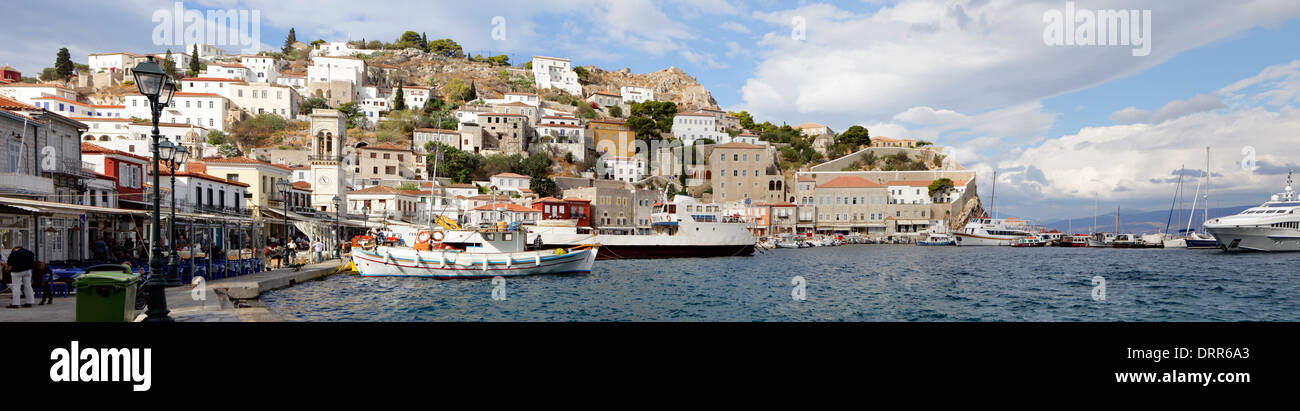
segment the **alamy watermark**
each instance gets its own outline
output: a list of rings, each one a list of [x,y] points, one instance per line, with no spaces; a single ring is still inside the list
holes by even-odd
[[[1242,169],[1248,172],[1253,172],[1259,169],[1257,165],[1256,150],[1253,146],[1243,146],[1240,152],[1243,157],[1241,163]]]
[[[1132,46],[1132,56],[1148,56],[1151,50],[1151,10],[1103,10],[1075,9],[1075,2],[1066,2],[1064,11],[1057,9],[1046,10],[1043,15],[1044,28],[1043,37],[1044,43],[1051,46]]]
[[[153,44],[157,46],[174,46],[207,45],[218,47],[238,46],[242,54],[254,54],[260,51],[260,35],[261,11],[247,9],[205,10],[206,14],[198,10],[186,9],[183,2],[175,2],[173,9],[158,9],[152,15],[152,21],[157,23],[152,33]]]

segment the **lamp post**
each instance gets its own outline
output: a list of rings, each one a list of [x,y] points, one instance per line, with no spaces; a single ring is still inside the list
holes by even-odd
[[[165,280],[162,271],[163,265],[161,240],[159,169],[161,160],[165,158],[170,161],[174,153],[174,145],[160,146],[159,121],[163,108],[169,105],[175,92],[175,85],[170,77],[165,74],[161,66],[150,57],[147,61],[140,63],[134,69],[134,76],[139,92],[149,100],[152,118],[153,178],[153,190],[151,226],[152,243],[149,270],[146,282],[147,301],[146,322],[171,322],[165,298]]]
[[[176,241],[176,174],[188,159],[189,155],[189,150],[183,146],[179,146],[174,149],[173,157],[169,160],[170,176],[171,199],[169,232],[169,260],[171,261],[168,276],[169,281],[175,279],[174,285],[179,285],[178,266],[180,263],[174,242]],[[165,141],[162,143],[171,144]]]
[[[344,236],[341,230],[340,221],[340,214],[343,203],[341,197],[337,196],[333,196],[333,202],[336,208],[335,230],[336,238],[336,244],[334,248],[336,258],[341,259],[341,247]]]
[[[276,183],[276,187],[280,188],[283,193],[282,201],[284,206],[284,214],[283,216],[285,247],[288,243],[290,233],[287,218],[289,207],[289,197],[291,184],[285,180],[281,180]]]

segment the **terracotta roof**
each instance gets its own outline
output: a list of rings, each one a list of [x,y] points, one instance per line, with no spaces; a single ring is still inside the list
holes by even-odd
[[[505,92],[507,93],[503,93],[503,95],[518,95],[535,96],[538,94],[534,93],[514,92]]]
[[[304,181],[299,181],[292,184],[294,188],[307,191],[311,191],[313,186],[309,183]]]
[[[191,93],[177,92],[172,96],[177,97],[223,97],[218,94],[212,93]]]
[[[175,173],[175,177],[190,177],[203,179],[247,188],[251,186],[249,184],[241,182],[226,179],[210,175],[199,171],[192,170],[190,171],[183,171]],[[160,166],[161,176],[168,176],[172,175],[172,171],[165,166],[161,167]]]
[[[27,120],[31,122],[36,125],[45,125],[46,123],[21,113],[16,112],[0,107],[0,112],[7,113],[11,115],[19,117]]]
[[[542,203],[565,203],[565,201],[553,197],[544,197],[533,201],[533,204]]]
[[[504,103],[495,105],[498,107],[507,107],[505,106],[514,107],[534,107],[531,105],[526,103],[520,102],[512,102],[508,103]]]
[[[360,190],[351,191],[350,194],[390,194],[413,195],[413,191],[405,191],[386,186],[379,185],[373,186]]]
[[[541,212],[538,210],[512,203],[492,203],[473,208],[472,211],[500,211],[525,212]]]
[[[82,153],[113,155],[117,155],[124,156],[148,162],[153,159],[146,157],[126,152],[106,148],[93,144],[85,142],[81,142],[81,149]]]
[[[621,95],[619,94],[614,93],[605,91],[598,91],[591,94],[594,95],[604,95],[616,97],[621,97]]]
[[[57,84],[45,83],[13,83],[4,85],[4,87],[49,87],[71,91],[74,91],[71,88]]]
[[[280,168],[285,170],[292,171],[292,169],[284,165],[268,163],[258,160],[245,157],[225,158],[205,158],[200,161],[207,163],[234,164],[265,165]]]
[[[740,149],[766,149],[765,146],[739,142],[733,142],[716,146],[715,148]]]
[[[404,151],[408,152],[412,151],[408,148],[399,146],[387,142],[372,146],[368,145],[360,148],[357,150],[362,150],[371,149],[375,150],[396,151]]]
[[[552,127],[573,128],[584,128],[584,126],[578,125],[569,124],[565,124],[550,122],[552,123],[543,123],[538,125],[538,127]]]
[[[459,189],[466,188],[477,188],[477,186],[473,184],[464,183],[460,183],[458,184],[450,184],[445,187],[448,188],[455,188]]]
[[[0,109],[13,110],[29,110],[33,111],[42,110],[41,108],[13,99],[4,96],[0,96]]]
[[[853,176],[841,176],[833,179],[824,184],[818,185],[818,188],[884,188],[885,186],[871,181],[861,177]]]
[[[806,175],[801,174],[797,176],[796,180],[798,181],[805,182],[813,182],[817,181],[813,177]]]
[[[501,173],[496,175],[490,176],[494,178],[496,177],[515,178],[528,178],[530,177],[514,173]]]
[[[826,127],[826,126],[815,123],[805,123],[794,127],[797,128],[801,129],[810,128],[821,128]]]
[[[118,109],[120,108],[123,109],[125,108],[125,105],[91,105],[91,107],[97,108]]]
[[[770,203],[768,205],[772,207],[794,207],[798,206],[796,204],[784,201],[780,201],[776,202]]]

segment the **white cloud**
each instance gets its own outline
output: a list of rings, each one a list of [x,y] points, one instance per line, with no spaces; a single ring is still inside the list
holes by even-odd
[[[727,30],[739,33],[749,33],[751,32],[749,28],[733,21],[729,21],[722,23],[719,27]]]
[[[1124,124],[1141,123],[1157,123],[1195,113],[1226,108],[1219,94],[1201,94],[1186,100],[1173,100],[1154,113],[1131,106],[1113,113],[1110,118],[1114,121]]]
[[[1002,1],[916,0],[885,6],[874,12],[860,14],[821,4],[768,13],[754,13],[756,18],[771,25],[760,44],[765,50],[755,72],[742,89],[743,107],[759,118],[811,118],[836,126],[877,120],[912,107],[940,107],[954,111],[975,112],[1029,103],[1102,83],[1152,67],[1185,50],[1261,25],[1272,25],[1300,14],[1300,3],[1283,0],[1259,0],[1231,3],[1206,0],[1142,5],[1153,8],[1153,46],[1149,57],[1133,57],[1130,47],[1064,47],[1043,45],[1043,11],[1064,6],[1058,1],[1015,3]],[[1130,1],[1091,1],[1086,6],[1095,9],[1132,9]],[[805,41],[791,39],[791,21],[796,15],[807,21]]]

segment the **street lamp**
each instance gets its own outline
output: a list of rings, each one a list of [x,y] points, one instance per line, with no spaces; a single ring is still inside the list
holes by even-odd
[[[159,121],[163,108],[170,104],[175,91],[175,86],[171,78],[165,74],[161,66],[150,58],[134,67],[134,75],[139,92],[149,100],[152,118],[153,176],[153,186],[151,239],[152,243],[149,270],[146,282],[147,301],[146,322],[171,322],[165,296],[165,281],[162,271],[163,264],[161,238],[159,169],[161,160],[165,157],[169,162],[174,154],[174,146],[160,144]]]
[[[292,185],[285,180],[280,180],[275,185],[284,193],[282,199],[284,207],[283,223],[284,225],[284,244],[287,248],[290,233],[287,219],[289,207],[289,189]]]
[[[180,281],[178,274],[179,257],[177,254],[175,245],[176,235],[176,174],[183,165],[188,159],[189,153],[188,149],[183,146],[178,146],[174,145],[167,140],[163,140],[160,144],[164,151],[171,150],[172,154],[170,158],[166,158],[170,172],[171,204],[170,208],[169,229],[169,247],[168,254],[170,263],[167,277],[167,281],[172,285],[179,285]]]
[[[341,230],[340,221],[340,215],[343,204],[341,197],[337,195],[333,197],[333,202],[336,208],[336,214],[335,229],[336,239],[335,252],[336,258],[341,259],[341,249],[344,236]]]

